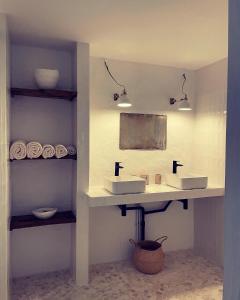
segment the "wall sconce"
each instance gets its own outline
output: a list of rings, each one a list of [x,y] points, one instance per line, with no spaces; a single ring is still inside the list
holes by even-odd
[[[174,105],[175,103],[179,103],[178,106],[178,110],[183,111],[191,111],[192,109],[189,102],[187,94],[184,91],[184,86],[187,79],[186,80],[186,76],[185,74],[181,75],[183,76],[182,93],[184,96],[184,97],[178,100],[174,98],[170,98],[169,103],[171,104],[169,105]]]
[[[104,63],[109,75],[115,83],[119,86],[123,88],[121,94],[117,93],[114,93],[113,98],[114,101],[117,101],[117,106],[122,107],[131,107],[132,105],[128,97],[127,90],[126,92],[126,87],[122,84],[119,83],[114,77],[110,71],[108,66],[105,60]]]

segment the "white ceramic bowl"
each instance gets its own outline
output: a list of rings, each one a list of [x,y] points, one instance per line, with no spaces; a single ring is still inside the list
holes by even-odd
[[[35,79],[39,88],[44,89],[55,89],[59,79],[59,71],[55,69],[36,69],[35,72]]]
[[[38,209],[32,211],[32,212],[34,216],[40,219],[48,219],[52,217],[57,211],[57,208],[40,208]]]

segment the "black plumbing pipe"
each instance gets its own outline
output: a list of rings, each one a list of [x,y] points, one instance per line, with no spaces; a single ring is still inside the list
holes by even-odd
[[[128,209],[129,210],[139,210],[140,212],[140,238],[141,240],[145,240],[145,215],[156,213],[165,212],[171,204],[174,201],[172,200],[170,201],[168,201],[164,207],[159,209],[152,210],[146,211],[144,207],[140,205],[136,206],[119,205],[118,207],[121,209],[121,215],[126,217]],[[188,199],[182,199],[177,201],[183,203],[183,209],[188,209]]]
[[[119,205],[119,207],[121,210],[122,216],[126,216],[128,210],[139,210],[140,212],[140,238],[141,240],[145,240],[145,211],[144,207],[140,206],[129,206],[129,207],[126,205]]]

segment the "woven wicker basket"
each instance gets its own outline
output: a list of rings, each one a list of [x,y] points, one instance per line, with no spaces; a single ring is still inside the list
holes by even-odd
[[[141,241],[136,242],[132,239],[129,240],[131,244],[135,246],[133,253],[133,264],[135,265],[136,269],[143,273],[148,274],[154,274],[158,273],[163,269],[164,261],[164,254],[162,248],[162,243],[168,238],[167,236],[163,236],[154,241],[149,240]]]

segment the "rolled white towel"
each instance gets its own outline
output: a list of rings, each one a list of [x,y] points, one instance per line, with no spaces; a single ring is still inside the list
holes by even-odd
[[[27,144],[27,157],[31,159],[38,158],[42,155],[43,150],[42,145],[38,142],[32,141]]]
[[[76,147],[73,145],[69,145],[65,148],[67,148],[68,154],[72,156],[72,155],[76,155],[77,153]]]
[[[11,146],[9,152],[10,159],[13,160],[13,159],[20,160],[25,158],[27,153],[26,146],[25,142],[21,141],[15,141]]]
[[[53,157],[55,154],[56,153],[55,150],[54,146],[50,145],[51,144],[47,144],[43,146],[43,147],[42,157],[45,159]]]
[[[66,156],[68,155],[68,151],[66,147],[64,145],[58,144],[60,145],[56,145],[55,148],[55,153],[56,151],[55,155],[57,158],[61,158]]]

